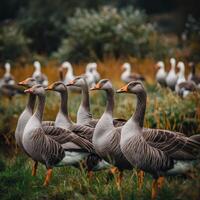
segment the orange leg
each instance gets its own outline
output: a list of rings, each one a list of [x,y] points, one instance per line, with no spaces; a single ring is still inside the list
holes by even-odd
[[[144,171],[140,170],[141,171],[137,171],[138,187],[138,190],[141,191],[143,185],[144,175]]]
[[[93,171],[88,171],[88,175],[87,173],[89,180],[91,180],[93,176]]]
[[[158,190],[161,190],[164,184],[164,177],[159,177],[158,180]]]
[[[157,198],[158,188],[158,180],[156,179],[154,179],[152,183],[152,188],[151,199],[154,200]]]
[[[45,180],[43,185],[46,186],[48,186],[49,183],[52,175],[52,169],[48,169],[47,172]]]
[[[32,168],[32,176],[36,176],[36,174],[38,163],[37,161],[34,161],[34,164]]]
[[[117,177],[117,181],[116,182],[118,190],[120,190],[123,176],[123,172],[121,171],[119,171],[119,173]]]

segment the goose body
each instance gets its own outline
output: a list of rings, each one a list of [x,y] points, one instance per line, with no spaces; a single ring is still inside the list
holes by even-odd
[[[176,65],[176,61],[175,58],[171,58],[170,60],[171,68],[166,78],[166,83],[169,88],[174,91],[175,89],[176,84],[177,80],[178,77],[177,77],[175,69]]]
[[[197,159],[200,148],[200,144],[198,140],[194,140],[190,138],[185,137],[180,134],[176,135],[179,136],[174,140],[173,138],[170,142],[166,139],[166,143],[160,140],[154,141],[153,145],[146,140],[144,138],[142,129],[143,125],[146,106],[146,93],[141,82],[134,81],[118,90],[117,92],[127,92],[131,93],[136,94],[137,98],[137,104],[135,113],[132,116],[122,128],[121,134],[120,145],[122,151],[124,155],[131,164],[136,167],[152,174],[155,179],[161,176],[169,174],[175,174],[182,173],[188,171],[190,164],[191,157],[186,155],[183,162],[183,157],[179,155],[188,151],[192,156],[192,151],[198,151],[194,160]],[[160,147],[164,144],[163,149]],[[184,151],[185,145],[187,147]]]
[[[162,86],[166,86],[166,80],[167,74],[165,70],[165,66],[163,62],[161,61],[159,61],[156,65],[158,69],[157,73],[156,74],[156,81]]]
[[[51,170],[55,166],[68,165],[72,165],[77,164],[77,162],[82,160],[85,156],[92,152],[93,152],[93,145],[89,142],[79,137],[70,131],[57,127],[49,126],[45,128],[42,127],[42,119],[45,102],[45,95],[44,88],[40,85],[36,85],[26,91],[26,92],[33,93],[38,96],[39,102],[37,108],[35,112],[29,120],[26,125],[24,131],[22,143],[26,151],[30,155],[32,159],[45,165],[48,170]],[[74,151],[74,146],[71,145],[71,143],[75,143],[77,145],[81,147],[80,152]],[[45,133],[49,131],[52,132],[50,136]]]
[[[126,83],[127,83],[134,80],[139,80],[144,81],[145,79],[142,75],[134,73],[131,73],[131,67],[130,63],[125,63],[122,65],[122,69],[125,71],[121,74],[121,80]]]
[[[78,110],[77,115],[77,124],[82,125],[86,125],[93,128],[95,127],[98,121],[98,119],[96,119],[92,118],[92,115],[90,111],[90,107],[89,94],[88,85],[84,76],[79,76],[77,77],[66,86],[75,86],[81,88],[82,94],[82,98],[81,103]],[[113,122],[116,127],[123,125],[126,120],[120,119],[114,119]]]
[[[188,81],[192,81],[196,84],[197,88],[200,88],[200,76],[196,75],[196,67],[194,63],[192,62],[190,62],[189,65],[191,67],[191,71],[189,75],[188,76]]]
[[[48,85],[48,79],[46,75],[41,72],[41,65],[39,61],[35,61],[33,65],[34,65],[35,69],[35,70],[32,76],[35,80],[36,78],[36,80],[38,84],[42,84],[44,87]]]
[[[33,114],[34,106],[35,108],[36,95],[32,94],[29,94],[28,101],[26,106],[24,110],[19,117],[18,120],[15,132],[15,137],[17,145],[26,153],[26,152],[22,144],[22,141],[24,129],[28,121]],[[35,85],[36,85],[36,80],[32,78],[27,78],[27,79],[19,83],[19,85],[26,87],[31,87]],[[54,124],[54,122],[50,121],[43,121],[42,124],[44,126],[53,126]]]
[[[103,158],[103,159],[117,167],[120,171],[126,169],[132,169],[131,165],[123,155],[119,145],[121,132],[121,128],[116,128],[115,126],[114,128],[112,115],[114,106],[114,92],[112,86],[112,85],[108,80],[104,79],[100,81],[99,81],[95,87],[91,89],[94,90],[105,90],[107,95],[107,103],[105,112],[103,114],[99,120],[95,128],[92,140],[95,150],[99,156]]]

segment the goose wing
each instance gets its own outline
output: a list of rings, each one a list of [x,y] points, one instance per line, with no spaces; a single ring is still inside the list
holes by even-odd
[[[195,156],[196,155],[200,152],[200,143],[197,141],[191,138],[185,136],[181,133],[175,132],[159,129],[143,129],[143,135],[148,144],[154,147],[163,151],[175,159],[179,160],[186,159],[188,154],[188,159]]]
[[[51,138],[61,144],[65,144],[69,142],[71,142],[77,145],[83,149],[84,150],[88,152],[94,152],[93,144],[85,138],[81,137],[73,132],[72,131],[57,127],[51,126],[46,126],[42,128],[44,129],[45,135],[49,136]]]
[[[91,143],[92,141],[93,134],[94,132],[94,128],[88,127],[89,126],[79,125],[75,125],[77,124],[73,125],[70,127],[69,126],[69,130],[81,137],[85,138],[85,139],[90,141]]]

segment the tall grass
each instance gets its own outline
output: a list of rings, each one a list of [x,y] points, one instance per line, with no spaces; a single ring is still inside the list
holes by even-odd
[[[103,200],[114,199],[139,199],[143,200],[150,199],[150,194],[152,179],[149,175],[145,175],[145,180],[143,188],[140,193],[137,189],[137,182],[134,170],[125,172],[121,191],[117,190],[114,179],[107,183],[107,175],[106,171],[97,172],[91,181],[89,181],[85,172],[71,167],[55,168],[53,171],[53,177],[48,189],[42,186],[46,170],[43,166],[39,165],[38,173],[36,177],[31,177],[31,170],[32,162],[19,151],[15,151],[15,146],[14,133],[18,117],[25,105],[27,99],[26,95],[21,96],[17,95],[10,101],[3,97],[0,101],[0,145],[1,149],[0,170],[0,199],[21,199],[32,200],[38,199],[42,200],[65,199],[99,199]],[[200,94],[195,94],[191,95],[184,100],[179,97],[167,89],[160,88],[153,83],[155,73],[153,60],[143,60],[140,64],[137,59],[130,58],[131,63],[134,63],[134,70],[143,73],[147,78],[147,82],[145,85],[148,94],[146,115],[145,116],[145,127],[153,127],[181,131],[188,135],[200,133]],[[195,200],[199,198],[200,177],[198,168],[195,169],[188,179],[182,177],[170,178],[167,179],[158,199],[167,200],[181,199],[186,200],[190,199]],[[115,104],[114,117],[128,119],[135,110],[136,100],[135,95],[115,94]],[[124,84],[119,79],[121,71],[120,66],[125,60],[119,60],[111,59],[104,62],[98,62],[99,68],[102,78],[109,78],[113,81],[114,87],[118,88]],[[44,118],[44,120],[54,120],[59,107],[60,97],[54,93],[50,92],[47,94]],[[91,110],[94,117],[99,118],[105,109],[106,97],[104,92],[92,92],[90,97],[91,103]],[[69,112],[73,121],[75,121],[77,111],[81,98],[79,94],[75,94],[69,93]],[[33,68],[27,66],[24,68],[17,66],[12,71],[18,81],[22,80],[32,74]],[[51,83],[58,79],[57,71],[58,63],[50,63],[47,67],[41,68],[48,76]],[[74,70],[77,75],[83,73],[85,64],[75,65]]]

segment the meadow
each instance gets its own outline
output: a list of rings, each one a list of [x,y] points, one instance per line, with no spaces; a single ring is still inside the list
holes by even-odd
[[[0,147],[1,151],[0,156],[0,199],[4,200],[19,199],[24,199],[28,200],[37,199],[41,200],[58,199],[98,199],[102,200],[119,199],[139,199],[143,200],[150,199],[152,178],[147,174],[145,175],[144,184],[141,192],[137,188],[136,170],[125,172],[121,189],[118,190],[115,183],[115,178],[108,180],[107,171],[95,172],[93,178],[89,180],[84,170],[79,170],[72,167],[54,168],[53,175],[50,185],[46,188],[42,186],[46,170],[43,165],[39,165],[37,177],[31,177],[31,171],[32,161],[26,156],[15,146],[14,133],[18,117],[26,103],[26,95],[17,95],[11,101],[5,97],[0,97]],[[173,130],[182,132],[189,136],[195,134],[200,133],[200,96],[197,92],[184,99],[182,99],[168,89],[157,86],[154,80],[155,72],[155,61],[150,59],[139,60],[135,58],[128,58],[132,65],[132,69],[137,72],[142,73],[147,79],[145,86],[148,94],[146,115],[145,116],[145,127],[159,128]],[[200,193],[200,166],[197,164],[191,172],[184,177],[170,177],[165,180],[165,184],[157,199],[168,200],[195,200],[199,199]],[[98,70],[103,78],[109,78],[113,83],[116,89],[124,85],[120,80],[121,71],[120,66],[126,60],[106,59],[98,64]],[[136,99],[133,95],[115,94],[115,104],[114,117],[128,119],[134,111],[136,103]],[[103,112],[105,107],[106,96],[104,92],[91,92],[91,110],[94,117],[99,118]],[[44,116],[44,120],[54,120],[59,107],[59,96],[54,93],[47,93],[47,98]],[[29,65],[22,67],[18,64],[11,70],[17,81],[20,81],[31,75],[34,67]],[[58,68],[59,64],[54,61],[50,61],[42,70],[48,76],[50,84],[58,79]],[[76,118],[76,114],[81,98],[79,94],[75,94],[69,93],[69,113],[74,122]],[[74,73],[77,75],[84,73],[85,63],[74,65]],[[0,77],[4,71],[0,70]]]

